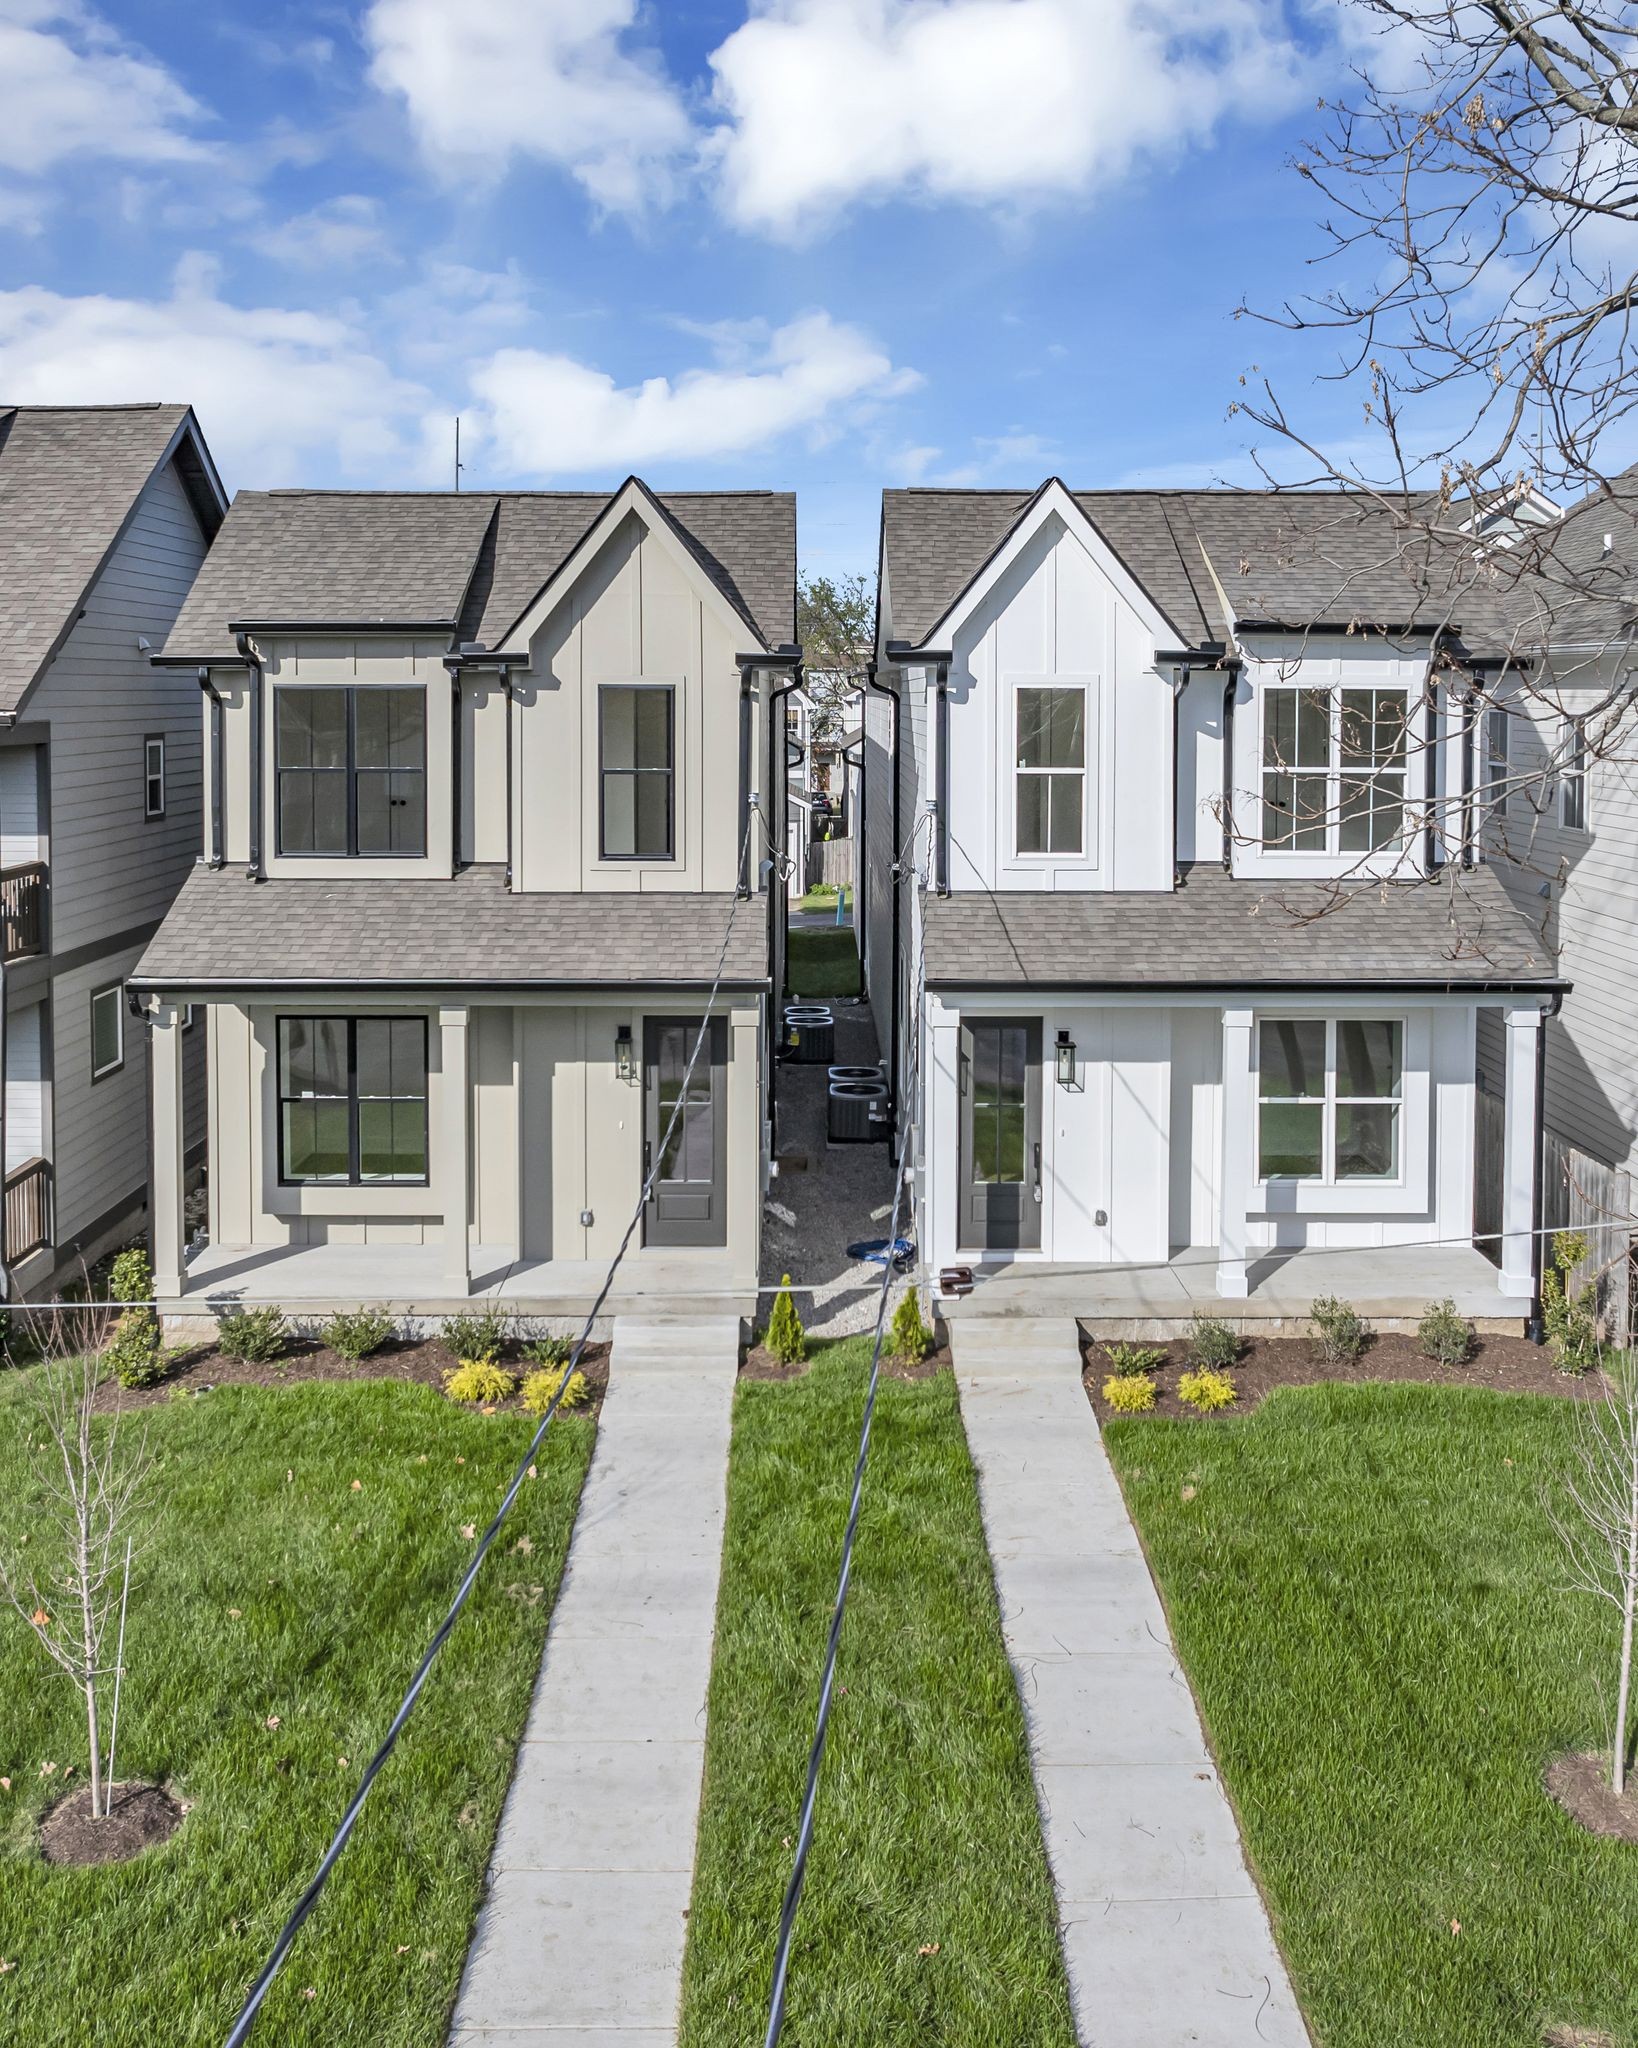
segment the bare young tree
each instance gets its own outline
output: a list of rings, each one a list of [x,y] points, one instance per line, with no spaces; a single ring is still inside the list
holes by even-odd
[[[1569,1558],[1572,1587],[1612,1604],[1619,1618],[1611,1773],[1611,1786],[1618,1799],[1625,1792],[1631,1715],[1635,1622],[1638,1617],[1638,1370],[1626,1354],[1616,1353],[1600,1398],[1575,1406],[1577,1438],[1574,1465],[1564,1484],[1562,1500],[1551,1504],[1549,1512]]]
[[[47,1361],[41,1369],[37,1420],[31,1446],[43,1511],[33,1514],[29,1528],[0,1547],[0,1586],[45,1652],[82,1693],[86,1710],[92,1816],[105,1815],[100,1701],[104,1682],[118,1679],[114,1664],[105,1660],[110,1628],[122,1621],[131,1546],[140,1534],[149,1468],[145,1434],[134,1442],[117,1402],[105,1415],[95,1413],[109,1320],[107,1311],[92,1306],[53,1318],[47,1333]]]

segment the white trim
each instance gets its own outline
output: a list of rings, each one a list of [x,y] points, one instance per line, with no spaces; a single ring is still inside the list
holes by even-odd
[[[1383,1011],[1370,1016],[1301,1014],[1267,1010],[1257,1012],[1252,1044],[1251,1066],[1254,1100],[1254,1183],[1262,1191],[1295,1187],[1351,1190],[1360,1187],[1396,1190],[1405,1187],[1408,1144],[1406,1131],[1408,1019],[1404,1011]],[[1315,1022],[1324,1027],[1323,1092],[1318,1097],[1262,1098],[1260,1086],[1262,1030],[1267,1024]],[[1391,1097],[1342,1097],[1337,1090],[1337,1035],[1341,1022],[1393,1024],[1399,1031],[1397,1092]],[[1383,1176],[1338,1176],[1336,1170],[1336,1128],[1338,1106],[1363,1101],[1390,1103],[1399,1113],[1395,1121],[1396,1173]],[[1282,1100],[1318,1105],[1321,1110],[1321,1172],[1317,1175],[1264,1174],[1261,1157],[1261,1120],[1265,1102]]]
[[[1004,770],[1005,785],[1002,802],[1005,820],[1003,866],[1056,868],[1067,864],[1099,865],[1091,802],[1095,776],[1100,765],[1098,717],[1100,677],[1092,674],[1034,675],[1008,673],[1001,678],[1008,749]],[[1018,696],[1022,689],[1078,691],[1082,698],[1082,763],[1079,769],[1022,770],[1018,763]],[[1081,780],[1080,841],[1073,849],[1026,852],[1018,846],[1017,782],[1021,773],[1037,776],[1078,773]]]

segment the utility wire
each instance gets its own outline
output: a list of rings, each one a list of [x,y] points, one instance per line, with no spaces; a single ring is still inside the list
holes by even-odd
[[[569,1387],[591,1333],[633,1239],[681,1115],[688,1104],[695,1069],[710,1032],[714,1005],[720,989],[739,905],[736,898],[725,929],[705,1010],[669,1120],[643,1180],[638,1199],[554,1393],[443,1619],[421,1659],[383,1739],[365,1769],[352,1800],[312,1878],[289,1915],[228,2036],[224,2048],[241,2048],[292,1944],[315,1906],[354,1828],[374,1780],[390,1756],[439,1654],[463,1609],[485,1559],[497,1537]],[[748,819],[739,862],[744,860],[752,828]]]
[[[873,1352],[864,1403],[847,1520],[843,1537],[837,1586],[826,1643],[814,1732],[810,1747],[806,1783],[791,1871],[782,1904],[764,2048],[777,2048],[784,2022],[792,1945],[814,1833],[818,1792],[834,1695],[835,1674],[850,1585],[884,1347],[887,1305],[895,1275],[891,1257],[885,1261],[874,1326]],[[911,1115],[905,1121],[895,1166],[896,1185],[886,1239],[890,1246],[897,1240],[916,1121]],[[921,1035],[919,1029],[912,1035],[907,1100],[914,1105]],[[919,955],[912,1015],[919,1015],[924,953]]]

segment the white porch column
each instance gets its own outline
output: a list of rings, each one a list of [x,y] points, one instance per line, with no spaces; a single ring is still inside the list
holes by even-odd
[[[1500,1288],[1504,1295],[1530,1297],[1533,1286],[1534,1185],[1536,1132],[1540,1108],[1537,1098],[1537,1047],[1544,1016],[1538,1003],[1508,1008],[1505,1013],[1506,1038]]]
[[[1221,1094],[1221,1155],[1219,1163],[1219,1257],[1216,1273],[1216,1291],[1225,1298],[1242,1299],[1248,1297],[1248,1195],[1255,1178],[1255,1108],[1252,1063],[1253,1011],[1227,1008],[1223,1014],[1223,1048]]]
[[[180,1004],[157,1003],[149,1012],[148,1058],[152,1111],[152,1146],[149,1171],[149,1206],[151,1255],[155,1297],[173,1300],[181,1295],[183,1286],[185,1155],[183,1066]]]
[[[469,1118],[470,1087],[468,1029],[470,1010],[464,1006],[440,1008],[442,1178],[444,1193],[444,1280],[449,1291],[465,1297],[470,1291],[471,1174],[470,1169]]]

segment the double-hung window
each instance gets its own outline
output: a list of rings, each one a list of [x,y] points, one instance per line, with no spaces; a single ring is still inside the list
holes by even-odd
[[[607,860],[671,860],[674,856],[674,689],[665,685],[611,685],[599,691],[600,855]]]
[[[356,1018],[317,1016],[278,1019],[279,1169],[282,1182],[357,1185],[425,1183],[428,1177],[427,1102],[427,1024],[423,1018]]]
[[[1291,1179],[1331,1183],[1397,1179],[1400,1169],[1400,1115],[1403,1092],[1403,1024],[1399,1019],[1262,1019],[1258,1035],[1258,1176],[1260,1180]]]
[[[166,810],[165,764],[165,741],[163,735],[154,735],[144,739],[144,816],[149,819],[163,818]]]
[[[1561,755],[1563,764],[1558,781],[1558,807],[1560,824],[1566,829],[1584,832],[1587,828],[1587,745],[1584,721],[1570,717],[1564,721],[1561,736]]]
[[[276,691],[276,760],[279,851],[281,855],[419,857],[426,852],[426,692],[421,685],[281,686]]]
[[[1087,692],[1082,685],[1022,685],[1016,690],[1015,781],[1016,853],[1021,856],[1059,855],[1080,856],[1085,850]]]
[[[1492,816],[1506,816],[1510,762],[1510,712],[1503,706],[1489,706],[1484,712],[1484,766],[1483,777],[1485,809]]]
[[[123,1027],[123,989],[118,983],[94,990],[90,997],[90,1026],[91,1072],[93,1081],[99,1080],[120,1070],[124,1062]]]
[[[1399,845],[1403,835],[1407,761],[1408,697],[1403,688],[1351,687],[1333,688],[1277,683],[1263,689],[1263,838],[1266,849],[1327,854],[1365,853]]]

